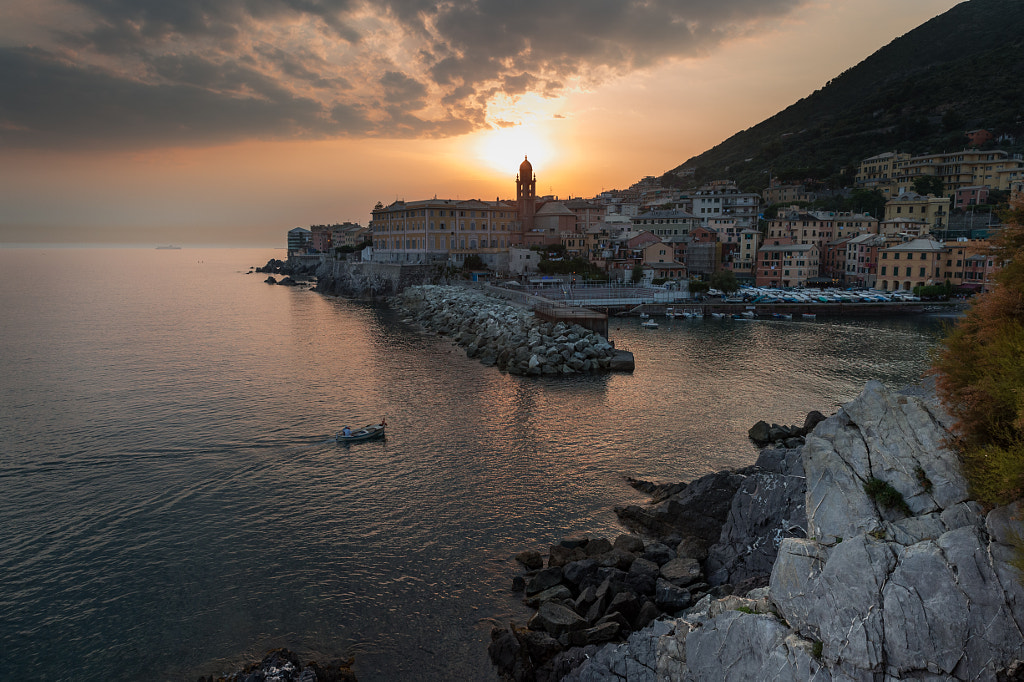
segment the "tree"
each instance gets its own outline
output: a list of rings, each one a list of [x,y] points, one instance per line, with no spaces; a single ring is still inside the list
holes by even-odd
[[[641,264],[638,263],[633,266],[631,280],[633,284],[638,284],[642,281],[643,275],[643,268]]]
[[[486,268],[481,257],[477,254],[469,254],[464,258],[463,265],[463,269],[467,271],[472,270],[481,270]]]
[[[717,289],[727,294],[731,294],[739,289],[739,283],[733,271],[729,270],[721,270],[712,275],[709,283],[711,288]]]
[[[931,194],[937,197],[943,196],[944,190],[944,185],[940,177],[931,175],[923,175],[914,179],[913,186],[914,191],[918,194],[924,195]]]
[[[711,288],[709,283],[699,280],[690,280],[689,282],[688,289],[690,293],[695,295],[707,292]]]
[[[963,318],[942,341],[933,366],[939,393],[946,408],[955,419],[954,432],[966,476],[974,497],[987,504],[999,505],[1024,497],[1024,391],[1020,391],[1024,383],[1024,199],[1017,199],[1003,215],[1005,227],[997,242],[1002,267],[995,277],[997,287],[979,296]],[[1024,562],[1024,549],[1017,556]]]

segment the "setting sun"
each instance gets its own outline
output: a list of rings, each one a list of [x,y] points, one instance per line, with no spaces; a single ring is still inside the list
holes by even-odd
[[[548,164],[553,156],[552,147],[547,135],[539,130],[537,126],[518,124],[510,127],[493,129],[479,134],[475,146],[476,155],[480,162],[497,171],[507,173],[517,168],[524,156],[528,156],[533,164],[543,166]]]

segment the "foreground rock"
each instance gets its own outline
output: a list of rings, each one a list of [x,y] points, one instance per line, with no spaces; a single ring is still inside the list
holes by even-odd
[[[310,662],[304,665],[296,654],[287,649],[283,648],[269,652],[263,660],[240,671],[219,677],[200,677],[198,682],[356,682],[356,678],[351,669],[352,660],[321,665],[315,662]]]
[[[486,366],[495,366],[511,374],[532,376],[559,375],[633,369],[632,354],[617,352],[607,339],[578,325],[544,322],[535,317],[532,312],[473,291],[458,287],[429,285],[406,288],[398,299],[398,304],[420,324],[440,334],[451,337],[465,349],[468,357],[477,358]]]
[[[634,487],[652,496],[654,502],[648,506],[633,505],[616,509],[622,523],[636,533],[618,536],[612,543],[603,538],[568,538],[549,548],[546,569],[540,552],[528,550],[515,556],[526,569],[524,604],[539,610],[524,629],[516,626],[492,631],[491,658],[501,674],[512,680],[557,680],[588,660],[586,676],[568,679],[648,679],[657,669],[657,641],[676,632],[673,618],[685,616],[694,603],[707,604],[738,589],[767,585],[779,545],[786,537],[803,538],[805,529],[803,468],[798,450],[764,450],[755,465],[741,470],[713,473],[687,484],[659,484],[630,480]]]
[[[597,649],[566,680],[908,680],[912,679],[1005,680],[1024,678],[1024,597],[1020,572],[1012,566],[1015,539],[1024,536],[1024,503],[987,511],[970,500],[954,454],[945,445],[949,420],[932,397],[895,393],[871,381],[861,395],[808,434],[801,458],[806,478],[806,537],[782,538],[767,587],[716,599],[711,593],[683,614],[630,636],[645,644],[628,649],[618,644]],[[871,497],[864,485],[875,479],[896,493]],[[755,513],[730,517],[734,528],[754,521]]]

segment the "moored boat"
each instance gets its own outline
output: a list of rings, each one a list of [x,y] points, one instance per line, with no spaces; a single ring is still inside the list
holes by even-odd
[[[812,320],[816,319],[816,314],[810,313],[804,313],[801,315],[802,319]]]
[[[658,328],[658,323],[653,320],[648,319],[641,323],[641,327],[650,329],[654,329]]]

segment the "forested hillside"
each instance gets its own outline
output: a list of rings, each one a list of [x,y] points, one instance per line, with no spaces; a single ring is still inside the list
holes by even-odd
[[[951,151],[968,147],[965,131],[983,127],[998,135],[1014,136],[991,145],[1011,152],[1024,150],[1024,3],[1020,0],[969,0],[899,38],[827,83],[824,87],[763,122],[732,137],[665,174],[663,183],[672,186],[683,186],[719,178],[733,178],[747,191],[759,191],[768,185],[769,174],[784,180],[815,178],[834,186],[850,185],[856,164],[862,159],[884,151],[894,150],[915,153]],[[694,177],[684,179],[676,172],[682,169],[694,169]]]

